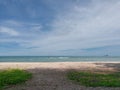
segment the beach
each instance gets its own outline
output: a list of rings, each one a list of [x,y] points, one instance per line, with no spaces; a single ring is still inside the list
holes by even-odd
[[[25,84],[18,85],[9,87],[10,88],[6,88],[6,90],[120,90],[120,88],[118,87],[115,88],[111,87],[87,87],[79,85],[68,80],[66,76],[67,72],[71,71],[72,70],[82,71],[99,72],[103,73],[116,72],[120,71],[120,62],[18,62],[1,62],[0,65],[0,70],[17,68],[29,71],[30,72],[33,74],[33,78],[25,83]]]

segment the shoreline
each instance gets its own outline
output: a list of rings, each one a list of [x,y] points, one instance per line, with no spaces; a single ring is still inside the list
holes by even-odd
[[[63,70],[67,70],[71,69],[78,70],[94,70],[105,71],[109,70],[108,71],[112,70],[110,71],[119,70],[120,68],[120,62],[1,62],[0,65],[0,69],[5,69],[14,68],[18,68],[27,70],[32,69],[37,69],[35,68],[40,69],[50,69]]]
[[[59,61],[55,62],[50,61],[52,62],[28,62],[24,61],[26,62],[0,62],[0,64],[3,63],[120,63],[120,61],[64,61],[60,62],[62,61],[58,62]]]

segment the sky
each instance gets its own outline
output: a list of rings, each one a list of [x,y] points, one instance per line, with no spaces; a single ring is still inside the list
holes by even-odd
[[[113,56],[120,56],[120,0],[0,0],[0,56],[99,56],[108,55],[106,54]]]

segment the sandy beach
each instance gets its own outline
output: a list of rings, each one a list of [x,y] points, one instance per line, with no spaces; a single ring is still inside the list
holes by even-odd
[[[37,63],[32,63],[24,62],[26,63],[20,62],[21,63],[13,62],[15,63],[5,62],[7,63],[1,62],[0,65],[0,70],[2,70],[12,68],[18,68],[26,70],[32,73],[33,73],[33,78],[25,83],[25,84],[13,86],[6,88],[6,90],[120,90],[120,88],[101,87],[95,87],[97,88],[81,86],[72,82],[67,79],[66,74],[68,71],[72,70],[85,71],[98,72],[107,73],[112,72],[116,72],[120,71],[120,62],[55,62]]]

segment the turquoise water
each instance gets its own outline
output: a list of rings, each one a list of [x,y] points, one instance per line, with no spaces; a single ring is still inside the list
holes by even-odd
[[[112,61],[120,61],[120,57],[116,57],[104,56],[102,57],[98,56],[100,57],[92,56],[78,56],[80,57],[76,56],[78,57],[72,56],[0,56],[0,62],[87,62],[91,61],[89,62],[100,61],[107,61],[105,62]]]

